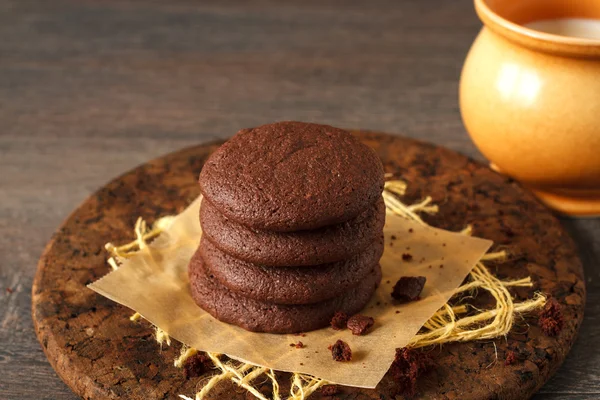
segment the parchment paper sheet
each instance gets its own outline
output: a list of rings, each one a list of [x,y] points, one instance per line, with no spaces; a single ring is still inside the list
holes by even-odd
[[[187,272],[187,265],[199,243],[201,232],[198,215],[201,199],[197,199],[182,213],[175,218],[167,229],[147,247],[132,257],[125,260],[119,269],[89,285],[92,290],[134,310],[176,339],[199,350],[226,354],[232,358],[277,370],[309,374],[337,384],[369,388],[374,388],[392,364],[396,348],[404,347],[420,328],[451,296],[475,264],[485,253],[491,245],[490,241],[423,226],[388,213],[385,226],[386,248],[381,262],[383,273],[382,284],[369,304],[361,313],[375,318],[375,324],[371,332],[364,336],[353,336],[348,330],[338,331],[328,328],[306,333],[306,336],[251,333],[235,326],[217,321],[197,306],[190,296]],[[420,276],[428,278],[419,301],[395,306],[390,294],[395,283],[401,276]],[[338,339],[346,340],[353,352],[353,361],[345,363],[333,361],[328,346]],[[301,340],[306,347],[299,349],[289,346]],[[404,253],[412,255],[412,261],[405,261],[401,258]]]

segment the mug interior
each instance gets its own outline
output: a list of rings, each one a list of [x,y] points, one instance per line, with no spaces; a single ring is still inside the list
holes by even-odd
[[[524,25],[534,21],[550,19],[569,18],[579,18],[600,19],[600,0],[484,0],[491,11],[504,19],[519,25]]]
[[[594,19],[600,21],[600,0],[474,0],[477,13],[485,25],[500,36],[529,48],[562,56],[592,58],[596,59],[600,58],[600,40],[570,36],[564,36],[543,32],[524,26],[535,21],[570,18]]]

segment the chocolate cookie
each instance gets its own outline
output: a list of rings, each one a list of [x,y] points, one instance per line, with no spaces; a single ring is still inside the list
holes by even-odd
[[[383,237],[369,245],[366,250],[351,258],[343,261],[311,267],[266,267],[242,261],[224,253],[217,248],[206,238],[202,238],[199,251],[208,272],[212,275],[223,285],[235,292],[258,301],[281,304],[306,304],[319,302],[336,297],[359,284],[363,278],[371,272],[374,266],[378,264],[384,249]]]
[[[217,247],[224,252],[244,261],[267,266],[312,266],[344,260],[361,252],[380,237],[385,221],[385,205],[381,197],[355,219],[339,224],[310,231],[286,232],[275,232],[252,229],[228,219],[204,198],[200,211],[200,220],[204,235]]]
[[[359,285],[340,296],[322,302],[303,305],[280,305],[272,303],[260,302],[240,295],[229,290],[218,282],[215,277],[207,274],[200,252],[196,252],[189,265],[189,274],[192,297],[198,305],[213,316],[221,321],[239,326],[252,332],[289,333],[304,332],[328,326],[330,320],[334,313],[340,310],[349,314],[354,314],[358,312],[367,304],[381,280],[381,269],[377,264]]]
[[[219,211],[232,220],[257,229],[285,232],[314,229],[351,220],[356,217],[380,197],[384,183],[384,173],[382,164],[375,152],[344,130],[324,125],[296,122],[281,122],[242,130],[213,153],[205,163],[199,178],[200,187],[203,194]]]

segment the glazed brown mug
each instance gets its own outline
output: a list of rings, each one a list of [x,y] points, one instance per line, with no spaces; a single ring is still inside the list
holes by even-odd
[[[471,48],[463,68],[460,85],[460,109],[465,126],[475,144],[490,161],[493,168],[516,179],[531,190],[547,205],[563,213],[573,215],[600,215],[600,39],[557,35],[531,29],[526,26],[540,21],[569,18],[585,19],[600,29],[600,0],[475,0],[475,8],[484,26]]]

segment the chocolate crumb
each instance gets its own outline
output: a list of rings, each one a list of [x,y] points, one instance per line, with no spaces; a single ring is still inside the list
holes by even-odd
[[[446,247],[446,243],[442,243],[442,246],[445,247]]]
[[[413,258],[413,256],[411,254],[407,253],[403,253],[402,256],[403,261],[407,261],[407,262],[412,260]]]
[[[564,325],[564,318],[562,312],[562,308],[556,299],[550,298],[546,303],[539,317],[539,324],[542,331],[548,336],[557,336],[560,332]]]
[[[332,345],[328,347],[331,351],[333,360],[341,362],[344,361],[351,361],[352,357],[352,352],[348,344],[342,340],[338,340]]]
[[[387,280],[386,283],[389,284],[392,282],[389,280]]]
[[[400,311],[396,310],[395,312],[396,314],[400,314]]]
[[[397,238],[395,235],[391,235],[391,239],[394,240],[398,239]]]
[[[304,348],[306,346],[300,341],[296,342],[298,343],[292,343],[291,342],[290,347],[294,347],[298,349]]]
[[[294,334],[294,336],[306,337],[306,334],[304,333],[298,333]]]
[[[348,319],[348,315],[341,311],[339,311],[335,313],[330,322],[332,328],[336,330],[341,330],[345,329]]]
[[[422,276],[416,277],[402,277],[398,280],[393,289],[392,293],[392,297],[397,300],[401,303],[405,303],[413,301],[418,300],[426,281],[426,278]]]
[[[347,328],[351,331],[353,335],[363,335],[367,333],[370,328],[374,325],[374,318],[358,314],[349,318],[347,322]]]
[[[339,387],[336,385],[326,385],[322,387],[321,387],[320,391],[322,396],[333,396],[339,393]]]
[[[506,355],[505,361],[505,365],[508,366],[513,364],[516,360],[516,355],[514,351],[508,351]]]
[[[418,377],[422,375],[430,366],[430,359],[425,353],[421,353],[420,351],[408,348],[397,348],[395,358],[390,369],[390,372],[396,385],[396,394],[406,394],[410,396],[414,395]]]
[[[303,364],[305,363],[300,363],[301,366],[305,365]]]
[[[444,268],[444,264],[440,264],[439,268],[442,269]]]
[[[10,294],[14,293],[14,289],[13,289],[9,287],[7,287],[6,290],[6,292]]]
[[[199,352],[193,356],[189,357],[184,363],[183,367],[184,371],[184,375],[186,379],[198,377],[202,375],[213,367],[213,364],[210,358],[203,352]]]
[[[432,265],[429,265],[428,268],[431,269],[432,267]]]
[[[408,232],[411,233],[415,232],[414,231],[413,228],[409,228]]]

